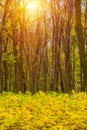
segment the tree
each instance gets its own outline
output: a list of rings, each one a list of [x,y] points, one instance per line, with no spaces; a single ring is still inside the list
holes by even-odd
[[[75,0],[75,4],[76,14],[76,29],[78,41],[79,51],[80,58],[80,62],[82,70],[83,76],[83,82],[82,91],[87,91],[87,60],[85,50],[85,42],[83,36],[83,28],[82,24],[81,15],[82,14],[81,11],[81,0]]]

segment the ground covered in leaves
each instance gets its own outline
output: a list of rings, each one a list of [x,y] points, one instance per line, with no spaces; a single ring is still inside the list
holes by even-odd
[[[57,94],[53,92],[53,93],[46,94],[42,92],[40,92],[35,95],[31,96],[30,92],[24,95],[22,94],[6,93],[4,91],[4,93],[0,95],[0,130],[87,130],[87,94],[83,93],[74,93],[70,95],[66,94]]]

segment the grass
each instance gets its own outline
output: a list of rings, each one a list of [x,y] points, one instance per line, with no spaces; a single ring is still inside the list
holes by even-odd
[[[77,94],[73,92],[71,95],[65,94],[50,93],[46,94],[40,91],[40,92],[35,95],[32,96],[30,93],[28,93],[24,95],[20,93],[21,94],[16,94],[8,92],[9,93],[6,93],[0,94],[0,130],[87,130],[87,94],[85,93],[77,93]]]

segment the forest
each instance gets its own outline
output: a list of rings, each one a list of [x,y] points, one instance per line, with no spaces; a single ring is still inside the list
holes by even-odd
[[[87,0],[0,0],[0,130],[87,130]]]
[[[73,90],[77,92],[81,91],[86,92],[87,90],[87,1],[85,0],[0,0],[0,92],[5,91],[9,91],[17,93],[20,92],[24,93],[29,90],[33,94],[40,91],[47,92],[51,91],[69,93]]]

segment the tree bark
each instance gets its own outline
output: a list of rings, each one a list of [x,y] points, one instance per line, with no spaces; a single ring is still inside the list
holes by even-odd
[[[75,4],[76,14],[76,29],[78,42],[79,50],[80,60],[80,64],[82,69],[83,77],[83,84],[82,91],[86,91],[87,93],[87,61],[85,53],[85,42],[83,38],[83,30],[81,18],[81,0],[75,0]]]

